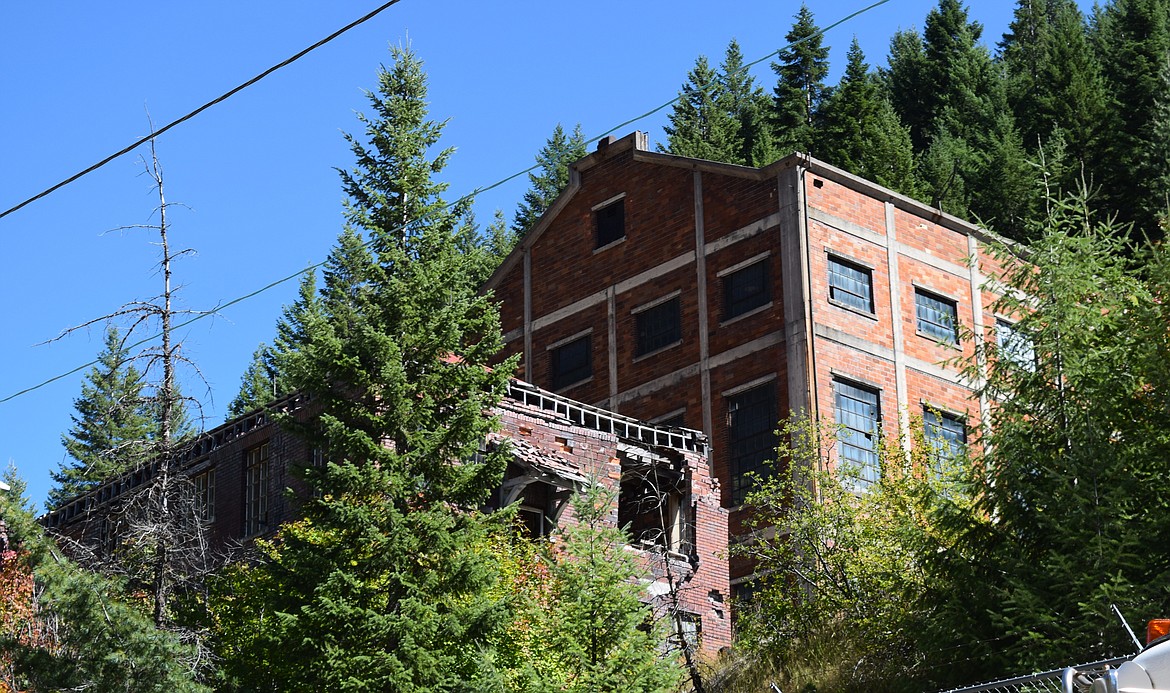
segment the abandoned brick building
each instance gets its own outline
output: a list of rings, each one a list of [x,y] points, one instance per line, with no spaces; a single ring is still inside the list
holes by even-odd
[[[697,635],[702,649],[713,652],[731,643],[726,545],[728,513],[720,504],[717,487],[709,474],[706,436],[696,431],[639,422],[515,380],[496,411],[502,426],[487,444],[508,440],[512,454],[502,485],[494,494],[490,505],[500,507],[518,501],[520,518],[532,536],[547,536],[562,518],[573,492],[596,479],[618,493],[618,502],[612,511],[613,523],[631,527],[632,544],[627,548],[644,560],[650,576],[647,588],[657,607],[666,608],[672,579],[677,587],[683,636]],[[295,465],[320,464],[320,458],[302,439],[272,422],[272,411],[306,411],[301,397],[293,396],[262,410],[234,419],[200,436],[179,463],[194,485],[213,547],[222,549],[273,533],[281,523],[298,518],[298,494],[305,492],[291,473]],[[148,466],[111,481],[55,509],[40,519],[47,527],[94,545],[107,540],[109,512],[134,491],[149,482],[156,469]]]
[[[717,479],[733,538],[743,531],[741,505],[752,477],[774,458],[776,421],[791,414],[812,415],[843,427],[835,453],[855,467],[861,486],[879,477],[875,432],[906,430],[911,416],[924,416],[927,444],[947,449],[965,444],[967,433],[985,417],[987,402],[976,400],[954,367],[942,365],[957,356],[973,357],[975,345],[962,334],[993,340],[1010,329],[1010,322],[985,310],[995,296],[984,287],[999,268],[985,250],[994,237],[982,229],[804,155],[795,154],[760,169],[697,160],[648,151],[646,134],[634,133],[619,140],[610,137],[570,168],[570,184],[486,284],[501,303],[506,355],[521,354],[521,378],[594,406],[640,419],[702,430],[711,439],[711,474]],[[750,580],[750,565],[732,565],[733,585]]]

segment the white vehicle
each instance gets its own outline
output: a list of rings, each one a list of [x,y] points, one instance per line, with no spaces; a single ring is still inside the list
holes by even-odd
[[[1062,679],[1064,693],[1079,693],[1087,690],[1093,693],[1170,693],[1170,619],[1158,619],[1149,623],[1147,634],[1147,644],[1142,651],[1117,667],[1108,669],[1100,676],[1090,681],[1074,668],[1065,669]]]

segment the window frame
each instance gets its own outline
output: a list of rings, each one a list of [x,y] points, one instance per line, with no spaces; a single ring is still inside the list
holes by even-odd
[[[587,331],[562,340],[553,344],[548,347],[549,357],[549,381],[551,390],[558,391],[570,388],[589,381],[593,376],[592,331]],[[584,343],[584,360],[582,365],[566,372],[561,360],[570,353],[569,349],[577,346]]]
[[[872,268],[853,260],[849,259],[831,251],[827,252],[828,300],[830,304],[871,317],[876,317]],[[853,281],[863,286],[869,293],[865,296],[859,294],[834,279],[841,276],[842,281]],[[854,272],[862,276],[865,281],[834,271],[835,266]],[[843,299],[836,295],[837,292],[843,293],[847,298]]]
[[[244,470],[245,477],[244,510],[244,537],[256,536],[269,530],[270,524],[270,506],[271,464],[270,441],[266,441],[245,451]]]
[[[958,346],[959,336],[958,301],[949,297],[919,286],[914,286],[915,300],[916,334],[940,344],[952,346]],[[930,319],[930,314],[924,315],[924,311],[932,311],[941,315],[945,312],[939,307],[949,309],[950,325]]]
[[[859,490],[864,490],[879,482],[882,474],[878,443],[880,438],[882,418],[880,389],[858,381],[838,377],[833,379],[834,421],[838,428],[837,443],[838,468],[847,467],[845,475],[852,481],[845,482]],[[851,402],[866,407],[872,407],[872,416],[866,416],[861,412],[845,408],[843,405]],[[872,423],[872,427],[867,430],[852,425],[855,421]],[[872,401],[860,398],[861,394],[872,396]]]
[[[210,467],[190,478],[194,487],[195,497],[200,517],[204,524],[213,524],[215,520],[215,469]]]
[[[625,192],[593,207],[592,211],[595,251],[603,249],[622,241],[626,238],[626,227]]]
[[[775,471],[776,455],[779,439],[776,434],[779,418],[776,384],[773,378],[764,382],[750,385],[724,394],[727,415],[728,465],[730,498],[732,507],[739,507],[755,486],[751,476],[766,477]],[[749,423],[754,424],[746,431],[737,431],[740,412],[751,411],[750,407],[763,405],[763,411],[759,420],[749,419]],[[761,397],[757,402],[750,396]]]
[[[719,273],[722,293],[722,322],[726,323],[772,304],[772,276],[770,254],[765,253]],[[748,277],[748,273],[756,270],[761,271],[762,275],[757,283],[759,287],[757,291],[737,299],[733,297],[736,281],[743,281]]]
[[[682,336],[681,291],[676,292],[632,311],[635,324],[635,349],[634,358],[638,359],[681,344]]]
[[[965,453],[967,442],[967,427],[965,418],[960,415],[928,405],[923,406],[923,436],[933,473],[941,477],[946,464],[961,458]],[[957,435],[947,436],[948,431]]]
[[[996,316],[995,323],[995,339],[997,347],[997,353],[1022,369],[1034,373],[1038,367],[1034,342],[1030,337],[1017,330],[1016,323]],[[1014,343],[1009,345],[1008,341]]]

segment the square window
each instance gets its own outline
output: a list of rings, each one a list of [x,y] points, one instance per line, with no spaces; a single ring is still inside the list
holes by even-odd
[[[957,307],[955,302],[916,288],[915,295],[917,326],[918,333],[942,343],[949,344],[958,344],[958,332]]]
[[[839,428],[838,439],[838,450],[839,464],[844,467],[844,473],[854,479],[860,488],[865,488],[879,481],[880,467],[878,455],[878,440],[880,416],[879,393],[874,390],[842,381],[834,381],[834,412],[836,423]]]
[[[269,484],[270,476],[269,443],[266,442],[247,451],[245,463],[245,495],[244,536],[253,536],[269,530]]]
[[[1030,338],[1017,329],[1015,325],[1004,320],[996,319],[996,340],[1000,355],[1021,368],[1030,372],[1034,372],[1036,368],[1036,358],[1034,344]]]
[[[870,314],[874,313],[872,285],[872,275],[871,270],[829,255],[828,261],[829,283],[829,299],[844,306]]]
[[[624,198],[603,207],[594,212],[596,239],[595,248],[601,248],[617,241],[625,237],[625,221]]]
[[[623,460],[618,505],[618,525],[627,531],[632,545],[641,548],[657,548],[676,553],[689,553],[692,544],[689,534],[690,524],[685,499],[685,477],[679,472],[670,468]]]
[[[771,300],[771,296],[767,258],[723,277],[724,311],[724,320],[728,320],[766,304]]]
[[[591,337],[587,335],[551,350],[550,356],[551,388],[557,390],[578,383],[587,379],[592,376],[591,361]]]
[[[956,460],[963,455],[966,444],[966,436],[965,423],[958,417],[926,407],[923,414],[924,434],[934,472],[940,476],[946,471],[947,463]]]
[[[675,344],[681,341],[680,299],[676,297],[635,314],[637,340],[635,356],[641,356]]]
[[[771,471],[770,463],[775,460],[777,443],[776,431],[778,420],[774,383],[768,383],[727,398],[732,501],[733,505],[740,505],[753,488],[752,475],[765,475]]]

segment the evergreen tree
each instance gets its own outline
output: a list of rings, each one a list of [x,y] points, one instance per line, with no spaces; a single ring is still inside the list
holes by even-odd
[[[563,542],[556,558],[548,563],[549,581],[546,601],[531,604],[527,620],[537,641],[543,643],[541,652],[528,663],[536,685],[531,689],[564,691],[572,693],[618,692],[651,693],[677,690],[682,672],[680,667],[663,654],[664,633],[660,627],[645,628],[650,609],[639,600],[647,593],[638,580],[643,574],[625,547],[630,538],[613,524],[616,512],[613,494],[596,482],[572,499],[573,519],[562,531]]]
[[[917,191],[912,148],[908,129],[902,125],[889,102],[881,93],[876,79],[870,72],[858,43],[855,38],[849,50],[847,68],[839,84],[825,101],[822,125],[816,136],[818,156],[836,166],[912,197]]]
[[[552,203],[569,184],[569,165],[586,155],[585,139],[579,124],[575,126],[571,134],[567,136],[562,126],[558,122],[551,136],[535,157],[539,170],[529,173],[530,188],[524,195],[513,220],[512,229],[516,238],[521,238],[529,232]],[[489,238],[495,238],[498,234],[489,233]]]
[[[733,117],[727,91],[716,70],[710,66],[705,56],[699,56],[695,66],[689,73],[669,118],[671,125],[664,127],[668,144],[660,149],[676,155],[728,163],[745,163],[742,157],[742,146],[738,143],[740,125]]]
[[[1055,202],[1029,258],[1033,264],[1016,264],[1003,281],[1012,288],[990,309],[1017,318],[1009,337],[984,345],[981,356],[986,368],[984,394],[996,399],[982,471],[980,504],[961,530],[960,560],[947,564],[956,576],[935,620],[970,640],[997,639],[987,656],[1004,670],[1040,669],[1073,661],[1088,661],[1131,651],[1132,642],[1110,611],[1114,603],[1133,621],[1145,621],[1170,610],[1170,393],[1169,310],[1164,299],[1170,288],[1170,256],[1162,246],[1136,250],[1125,245],[1113,223],[1094,221],[1082,196]]]
[[[120,581],[84,570],[63,556],[36,521],[24,496],[24,484],[10,472],[5,478],[12,490],[0,492],[0,688],[13,691],[88,690],[165,693],[208,690],[194,681],[189,665],[194,653],[173,634],[159,630],[138,609],[119,598],[124,588]]]
[[[802,4],[792,28],[785,37],[788,45],[779,52],[779,62],[773,63],[772,67],[778,78],[774,93],[773,123],[776,148],[783,156],[795,151],[817,153],[813,150],[818,118],[821,112],[821,103],[826,91],[824,81],[828,73],[829,46],[822,46],[822,32],[816,25],[809,7]]]
[[[234,418],[263,407],[277,398],[281,389],[278,383],[278,375],[273,366],[272,348],[262,342],[253,353],[252,360],[241,378],[240,391],[228,406],[228,419]]]
[[[738,42],[732,38],[729,44],[720,70],[728,107],[732,117],[739,126],[735,140],[738,147],[736,163],[759,167],[764,166],[779,158],[772,135],[769,119],[771,101],[744,66],[742,53]]]
[[[1114,99],[1106,125],[1108,136],[1101,139],[1095,172],[1102,186],[1103,206],[1117,212],[1122,223],[1134,223],[1142,232],[1161,238],[1158,219],[1165,215],[1170,187],[1170,163],[1164,155],[1165,140],[1159,141],[1159,133],[1167,129],[1165,104],[1170,103],[1170,2],[1166,0],[1114,0],[1098,18],[1097,43],[1106,84]]]
[[[316,495],[305,503],[305,519],[284,526],[244,584],[252,586],[242,598],[258,605],[255,612],[229,617],[246,619],[247,627],[229,629],[238,639],[220,645],[231,670],[248,686],[286,690],[460,691],[482,689],[491,673],[480,649],[507,619],[505,603],[489,593],[496,571],[483,547],[488,523],[476,510],[501,479],[507,451],[476,452],[495,422],[486,414],[504,393],[513,364],[485,367],[502,345],[497,314],[466,269],[458,240],[463,218],[440,199],[443,186],[429,177],[441,170],[451,150],[429,151],[437,145],[442,125],[427,118],[426,79],[421,63],[408,48],[392,48],[394,63],[380,73],[378,91],[369,95],[376,117],[364,118],[368,142],[349,137],[359,164],[341,177],[349,195],[348,225],[328,261],[319,309],[309,313],[288,373],[292,386],[310,396],[319,415],[296,427],[330,462],[304,471]]]
[[[49,492],[48,506],[52,508],[95,487],[105,480],[132,469],[146,460],[149,441],[155,433],[148,400],[145,393],[146,383],[143,375],[135,368],[118,329],[110,325],[106,333],[104,348],[83,384],[81,396],[74,400],[73,426],[67,434],[62,435],[62,442],[72,461],[51,474],[55,485]]]

